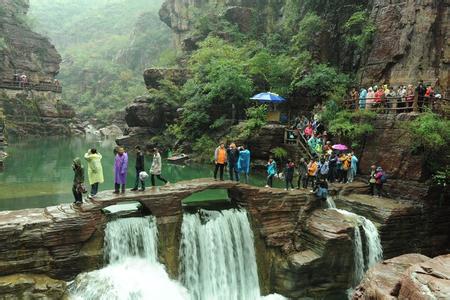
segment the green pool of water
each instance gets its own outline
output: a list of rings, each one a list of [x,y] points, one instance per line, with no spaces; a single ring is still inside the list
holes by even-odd
[[[100,186],[100,190],[109,190],[113,188],[113,166],[114,158],[113,149],[116,144],[112,141],[103,141],[81,138],[35,138],[17,139],[11,138],[9,142],[8,152],[9,156],[5,163],[4,171],[0,173],[0,210],[12,210],[43,207],[64,203],[69,203],[73,201],[71,191],[73,176],[71,166],[73,158],[83,156],[89,148],[95,147],[103,156],[102,160],[105,182]],[[172,183],[198,178],[210,178],[212,175],[213,165],[195,165],[183,166],[163,163],[163,176]],[[189,198],[189,201],[199,201],[223,199],[227,196],[223,191],[219,190],[217,192],[211,191]],[[127,187],[131,188],[134,184],[135,175],[134,173],[135,157],[134,153],[129,153],[129,164],[127,182]],[[252,174],[250,184],[261,186],[265,186],[265,178],[263,174]],[[147,172],[151,164],[151,158],[148,154],[145,159]],[[87,163],[83,160],[85,168],[85,175],[87,181]],[[276,186],[282,187],[282,182],[277,180]],[[150,185],[149,179],[146,184]],[[157,181],[158,186],[162,183]]]

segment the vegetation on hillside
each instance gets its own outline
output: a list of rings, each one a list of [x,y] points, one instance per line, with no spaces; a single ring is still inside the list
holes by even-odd
[[[171,49],[171,36],[170,29],[160,21],[157,12],[163,0],[150,1],[144,0],[127,1],[123,0],[32,0],[29,14],[36,30],[50,37],[63,57],[59,78],[63,85],[64,100],[75,106],[82,117],[95,117],[105,124],[111,121],[116,112],[123,111],[124,107],[136,97],[146,93],[142,77],[145,67],[174,64],[175,53]]]

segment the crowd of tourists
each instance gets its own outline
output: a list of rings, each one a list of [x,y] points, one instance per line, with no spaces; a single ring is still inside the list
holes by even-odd
[[[311,192],[315,192],[320,198],[326,199],[327,192],[329,183],[340,183],[344,184],[353,182],[356,176],[359,162],[357,157],[353,151],[342,151],[333,149],[329,141],[321,148],[319,156],[316,152],[313,157],[308,160],[301,158],[298,165],[292,160],[288,158],[280,173],[275,158],[270,157],[266,164],[266,171],[267,173],[266,184],[267,189],[273,187],[274,178],[284,179],[285,185],[285,190],[295,189],[294,182],[295,173],[297,176],[297,189],[311,189]],[[229,180],[240,181],[241,175],[244,175],[245,183],[248,183],[250,168],[250,151],[244,146],[237,147],[235,143],[231,143],[226,148],[225,143],[221,143],[216,149],[214,155],[214,161],[215,165],[213,176],[215,180],[224,180],[224,169],[228,169]],[[383,194],[383,185],[386,181],[386,175],[381,167],[372,166],[369,182],[371,196],[381,197]]]
[[[412,111],[416,92],[418,97],[418,106],[423,107],[427,106],[432,108],[436,105],[438,100],[442,98],[442,94],[438,91],[435,90],[431,84],[425,85],[421,80],[415,88],[412,84],[405,85],[393,86],[386,84],[379,86],[375,85],[367,88],[363,87],[358,90],[357,88],[353,88],[350,92],[350,101],[345,104],[351,109],[369,110],[376,109],[395,109],[399,111]]]
[[[88,168],[88,180],[90,187],[89,199],[94,199],[98,192],[99,184],[103,183],[104,179],[102,163],[102,155],[94,148],[88,150],[84,157],[87,162]],[[114,149],[115,154],[114,171],[114,194],[125,193],[128,170],[128,154],[123,147],[118,147]],[[74,176],[72,190],[75,199],[74,203],[78,205],[83,202],[83,194],[88,193],[85,183],[84,168],[81,159],[78,157],[73,160],[72,168],[74,172]],[[145,191],[145,182],[149,175],[145,170],[145,163],[144,154],[140,146],[136,146],[135,183],[131,191]],[[170,183],[161,175],[162,171],[162,163],[161,156],[158,149],[154,147],[152,164],[150,170],[151,185],[156,187],[156,178],[166,184]]]

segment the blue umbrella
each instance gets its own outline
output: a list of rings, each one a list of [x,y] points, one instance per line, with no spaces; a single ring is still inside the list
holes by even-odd
[[[256,95],[249,99],[254,100],[256,100],[261,102],[276,103],[280,103],[286,101],[284,98],[274,93],[269,92],[265,92]]]

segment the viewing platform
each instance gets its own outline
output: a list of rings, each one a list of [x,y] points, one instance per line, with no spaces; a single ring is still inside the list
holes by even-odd
[[[45,82],[33,83],[35,82],[28,82],[24,83],[19,81],[10,81],[2,80],[4,81],[0,81],[0,89],[21,90],[47,91],[57,93],[62,93],[62,86],[58,84],[51,83]]]

